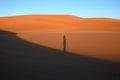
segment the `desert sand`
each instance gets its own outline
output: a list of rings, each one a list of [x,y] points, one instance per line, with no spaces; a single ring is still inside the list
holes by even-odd
[[[120,21],[119,19],[103,18],[82,18],[70,15],[22,15],[24,16],[19,16],[1,17],[0,20],[0,29],[6,31],[15,32],[19,38],[23,39],[27,41],[41,45],[52,48],[60,50],[63,50],[63,45],[62,43],[63,39],[63,35],[66,35],[67,41],[67,50],[68,52],[72,52],[78,54],[90,56],[98,58],[110,60],[115,61],[120,61]]]
[[[99,18],[82,18],[74,16],[68,15],[26,15],[22,16],[2,17],[0,19],[0,28],[1,30],[5,30],[18,33],[23,32],[49,32],[47,31],[54,32],[59,32],[64,31],[62,32],[71,31],[69,32],[74,31],[84,31],[82,30],[87,31],[110,31],[119,32],[120,30],[119,25],[120,27],[120,20],[118,19],[102,18],[103,19]]]
[[[21,15],[23,16],[18,16],[0,17],[0,42],[1,64],[3,64],[6,68],[7,62],[8,64],[7,59],[9,59],[10,65],[8,65],[12,68],[7,70],[17,70],[21,73],[17,73],[16,75],[20,77],[20,75],[24,76],[27,75],[25,74],[33,76],[34,72],[37,77],[41,74],[48,75],[52,75],[59,77],[60,77],[62,73],[62,77],[66,75],[67,79],[71,74],[74,77],[79,77],[79,79],[85,78],[89,78],[93,80],[98,80],[102,75],[101,80],[105,80],[109,79],[110,80],[114,80],[115,76],[113,75],[118,75],[120,68],[116,67],[117,66],[112,64],[118,62],[119,64],[120,60],[120,20],[118,19],[104,18],[81,18],[76,16],[68,15]],[[63,42],[64,37],[63,37],[65,34],[66,42],[66,51],[63,52],[64,46]],[[13,76],[15,75],[15,74],[15,73],[8,72]],[[103,75],[103,73],[108,74],[108,76]],[[82,75],[82,77],[81,78],[78,76]],[[43,73],[39,73],[41,70]],[[56,73],[58,73],[59,72],[58,76]],[[102,69],[103,71],[100,70]],[[112,77],[107,77],[110,76]]]

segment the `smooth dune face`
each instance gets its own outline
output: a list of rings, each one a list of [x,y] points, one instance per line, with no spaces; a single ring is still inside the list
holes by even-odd
[[[27,15],[25,16],[21,16],[5,17],[1,17],[0,20],[0,28],[1,30],[5,30],[18,33],[21,32],[46,32],[50,31],[55,32],[59,32],[64,31],[62,32],[71,31],[81,31],[85,30],[90,31],[118,31],[119,33],[120,29],[120,20],[115,19],[103,18],[80,18],[75,16],[65,15]]]
[[[119,35],[120,37],[120,32],[102,32],[104,31],[100,32],[96,31],[97,32],[93,31],[82,31],[78,32],[65,33],[53,32],[49,33],[51,32],[42,33],[36,32],[27,33],[23,33],[17,34],[18,37],[24,40],[34,43],[51,48],[57,49],[63,51],[63,35],[67,36],[66,37],[66,50],[67,52],[71,52],[77,54],[89,56],[102,59],[107,60],[116,61],[120,61],[120,39]]]
[[[40,16],[42,15],[36,16],[38,15],[32,16],[32,15],[30,16],[20,16],[12,17],[0,18],[0,26],[1,26],[0,28],[3,30],[7,30],[18,33],[21,32],[41,32],[56,31],[54,32],[63,31],[69,31],[76,30],[80,27],[77,26],[79,23],[80,18],[72,16],[64,15],[44,15]]]
[[[18,37],[24,40],[26,40],[30,42],[38,44],[44,46],[51,48],[58,49],[59,50],[63,50],[63,45],[62,41],[63,37],[62,39],[63,36],[62,33],[56,33],[52,32],[54,33],[46,32],[42,33],[44,32],[40,33],[41,32],[32,32],[30,33],[23,33],[17,34]]]
[[[68,42],[67,47],[68,45],[67,50],[68,52],[72,52],[78,54],[86,55],[88,56],[92,56],[98,58],[104,59],[104,60],[108,59],[106,60],[120,61],[120,36],[119,38],[120,34],[120,33],[114,32],[100,32],[96,31],[98,32],[81,31],[82,32],[71,33],[67,34]]]
[[[78,54],[102,59],[114,61],[120,61],[120,20],[115,19],[103,18],[80,18],[75,16],[65,15],[28,15],[26,16],[21,16],[5,17],[1,17],[0,20],[0,30],[10,31],[13,32],[18,33],[17,36],[22,39],[29,42],[34,43],[47,47],[60,50],[63,50],[63,35],[67,36],[66,37],[66,50],[67,52],[71,52],[80,55]]]

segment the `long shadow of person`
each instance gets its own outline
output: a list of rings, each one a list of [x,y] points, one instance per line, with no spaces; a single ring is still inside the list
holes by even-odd
[[[103,60],[81,55],[75,55],[74,53],[70,53],[66,52],[66,39],[64,35],[64,38],[65,42],[64,47],[65,55],[63,51],[56,50],[51,48],[35,44],[24,40],[15,35],[17,34],[16,33],[5,31],[0,31],[0,69],[1,77],[5,77],[2,79],[6,80],[10,79],[15,80],[32,80],[49,79],[54,79],[59,80],[57,79],[64,80],[72,79],[87,80],[115,80],[119,79],[120,69],[119,65],[112,62]]]
[[[63,51],[66,52],[66,36],[64,34],[63,39]]]

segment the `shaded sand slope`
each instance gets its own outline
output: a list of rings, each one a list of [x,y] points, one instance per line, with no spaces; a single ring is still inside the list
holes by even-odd
[[[33,80],[47,79],[47,80],[51,79],[62,80],[73,79],[92,80],[118,80],[120,79],[119,75],[120,73],[120,69],[119,64],[108,61],[95,58],[86,56],[79,55],[75,55],[74,53],[63,52],[58,50],[47,47],[45,47],[41,45],[35,44],[22,39],[15,35],[17,34],[13,32],[4,31],[0,31],[1,35],[0,33],[0,59],[1,69],[0,67],[1,78],[4,77],[4,79],[21,80]]]
[[[96,30],[99,31],[118,31],[119,33],[120,29],[120,20],[116,19],[104,18],[80,18],[75,16],[67,15],[22,15],[24,16],[19,16],[5,17],[1,17],[0,20],[0,29],[2,30],[6,30],[18,33],[21,32],[37,32],[35,31],[41,32],[45,32],[52,31],[56,32],[67,31],[80,31],[87,30],[92,31]]]

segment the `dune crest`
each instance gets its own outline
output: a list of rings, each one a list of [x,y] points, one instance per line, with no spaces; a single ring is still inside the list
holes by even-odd
[[[120,20],[116,19],[106,18],[82,18],[70,15],[21,15],[23,16],[18,16],[2,17],[0,19],[0,29],[3,30],[19,33],[22,32],[37,32],[35,31],[40,32],[64,32],[68,31],[66,32],[77,31],[115,31],[119,32],[120,30]]]

